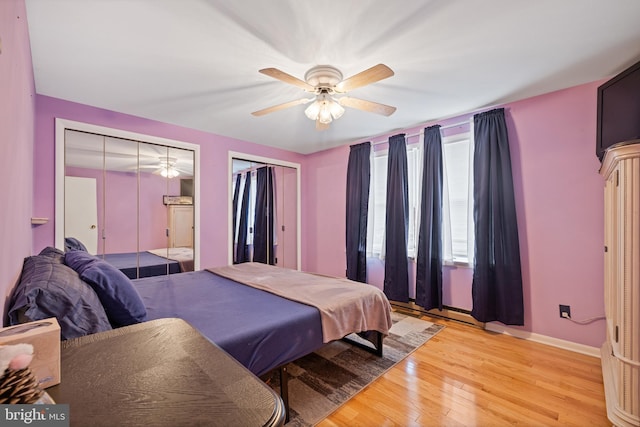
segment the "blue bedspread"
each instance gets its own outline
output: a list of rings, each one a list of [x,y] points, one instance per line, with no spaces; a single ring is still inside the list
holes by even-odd
[[[320,313],[316,308],[292,301],[224,278],[207,271],[191,272],[133,280],[147,309],[148,320],[171,317],[183,318],[255,374],[261,375],[274,368],[297,359],[323,346]]]
[[[142,252],[104,254],[104,260],[120,270],[131,279],[138,278],[138,261],[139,263],[139,277],[142,278],[167,274],[167,268],[169,274],[179,273],[181,270],[178,262],[152,254],[143,250]]]

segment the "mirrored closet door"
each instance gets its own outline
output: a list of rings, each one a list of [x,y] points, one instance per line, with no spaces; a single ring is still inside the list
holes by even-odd
[[[62,233],[67,243],[71,238],[85,246],[88,252],[97,255],[118,268],[131,278],[145,277],[193,270],[197,254],[194,250],[196,238],[194,200],[195,152],[191,150],[72,129],[64,129],[64,229]]]
[[[231,250],[233,263],[252,262],[259,262],[292,269],[299,269],[299,216],[298,167],[278,164],[256,158],[249,159],[238,156],[231,159],[231,217]]]

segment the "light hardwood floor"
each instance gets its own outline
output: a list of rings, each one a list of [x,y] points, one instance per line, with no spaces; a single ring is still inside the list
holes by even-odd
[[[320,423],[318,427],[349,426],[557,426],[607,426],[612,424],[607,420],[600,359],[505,335],[485,331],[453,321],[423,317],[423,319],[447,325],[442,331]]]

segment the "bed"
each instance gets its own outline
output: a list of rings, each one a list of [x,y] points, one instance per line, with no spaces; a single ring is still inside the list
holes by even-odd
[[[176,317],[185,320],[218,345],[258,376],[320,348],[323,344],[320,314],[315,308],[234,282],[205,270],[161,277],[159,276],[132,280],[147,310],[147,320]]]
[[[381,355],[383,338],[391,328],[390,304],[382,292],[375,287],[347,280],[288,270],[263,264],[249,263],[212,269],[130,280],[112,265],[83,251],[61,252],[53,248],[47,248],[48,253],[26,258],[20,281],[12,295],[8,312],[10,325],[56,316],[61,326],[62,340],[144,321],[168,317],[184,319],[255,374],[259,376],[278,368],[282,376],[281,391],[286,407],[288,403],[287,393],[286,364],[320,348],[329,342],[357,332],[374,345],[359,344]],[[315,306],[309,303],[308,298],[318,302]]]
[[[125,253],[114,253],[101,255],[103,259],[120,270],[131,279],[178,273],[190,271],[194,271],[193,256],[193,250],[190,248],[162,248],[148,251]]]
[[[255,374],[261,376],[275,369],[279,369],[282,396],[288,417],[287,364],[320,348],[327,343],[337,339],[345,339],[378,355],[382,356],[382,341],[391,326],[389,302],[381,291],[376,288],[349,280],[310,274],[257,263],[244,263],[237,265],[187,273],[138,279],[133,282],[146,307],[148,320],[171,317],[183,318]],[[351,333],[357,333],[371,343],[371,346],[348,338]]]
[[[186,320],[233,356],[256,375],[260,375],[314,351],[331,341],[342,338],[352,333],[361,333],[372,342],[375,351],[390,327],[390,305],[382,293],[376,288],[347,280],[309,274],[258,263],[246,263],[237,265],[168,276],[138,279],[133,282],[146,307],[148,320],[170,317],[177,317]],[[302,288],[323,289],[305,293]],[[332,298],[326,297],[327,289],[331,290]]]

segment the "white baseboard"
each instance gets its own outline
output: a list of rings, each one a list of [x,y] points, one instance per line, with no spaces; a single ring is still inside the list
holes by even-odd
[[[585,345],[534,333],[513,328],[507,327],[498,323],[489,322],[485,324],[485,329],[489,331],[510,335],[518,338],[532,341],[571,351],[599,358],[601,357],[600,348]]]

